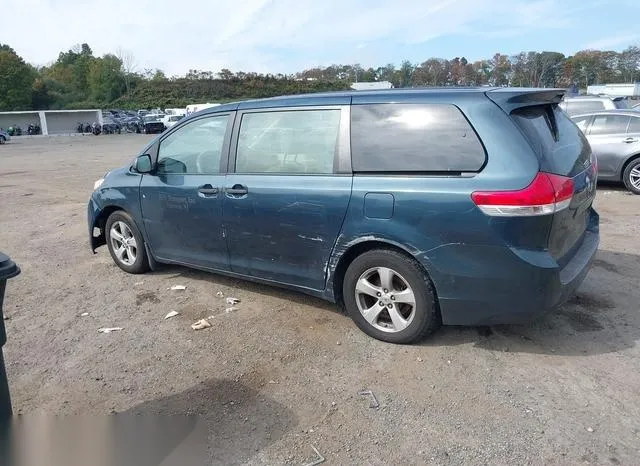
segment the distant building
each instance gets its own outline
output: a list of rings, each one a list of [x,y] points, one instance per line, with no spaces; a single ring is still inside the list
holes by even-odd
[[[378,81],[376,82],[355,82],[350,85],[351,89],[356,90],[368,90],[385,89],[389,89],[393,88],[393,83],[386,81]]]
[[[593,85],[587,86],[587,94],[594,95],[606,95],[612,97],[640,97],[640,83],[635,83],[631,84],[613,84]]]

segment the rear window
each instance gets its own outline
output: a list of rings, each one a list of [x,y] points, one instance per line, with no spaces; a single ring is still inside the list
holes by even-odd
[[[618,100],[614,100],[614,104],[617,109],[627,109],[631,108],[631,107],[628,100],[626,99],[616,99]]]
[[[603,110],[606,108],[603,102],[599,100],[571,100],[567,102],[567,110],[566,110],[569,115],[575,115]]]
[[[582,132],[557,105],[542,105],[521,108],[512,113],[512,119],[522,131],[539,158],[542,170],[547,172],[569,176],[573,176],[583,171],[589,163],[591,151],[588,142]]]
[[[445,104],[373,104],[352,106],[352,121],[351,132],[353,172],[472,172],[480,170],[484,164],[486,155],[480,140],[460,110],[456,106]]]

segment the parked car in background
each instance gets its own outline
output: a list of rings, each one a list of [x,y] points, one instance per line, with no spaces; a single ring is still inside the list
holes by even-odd
[[[599,170],[598,179],[618,182],[622,181],[627,189],[635,194],[640,194],[640,112],[632,110],[610,110],[573,116],[572,119],[585,135],[597,159]]]
[[[7,142],[11,139],[11,137],[8,133],[8,132],[1,128],[0,129],[0,144],[3,144]]]
[[[113,134],[117,133],[120,134],[122,129],[122,125],[114,118],[110,116],[103,114],[103,118],[102,131],[105,134]]]
[[[624,97],[589,96],[577,96],[573,97],[566,97],[560,102],[559,107],[563,110],[570,116],[605,110],[628,109],[630,108],[629,100]]]
[[[173,127],[173,126],[183,118],[184,118],[184,115],[172,114],[168,114],[170,115],[165,115],[162,120],[163,123],[166,129]]]
[[[143,119],[142,132],[148,134],[158,133],[162,133],[165,129],[164,123],[162,121],[162,115],[154,114],[147,114],[142,117]]]
[[[478,325],[523,322],[566,301],[585,278],[599,245],[598,216],[592,206],[595,196],[596,165],[585,136],[558,107],[563,89],[471,88],[461,89],[355,91],[285,97],[220,105],[189,116],[149,143],[135,160],[97,180],[88,205],[88,230],[92,251],[105,243],[115,263],[127,273],[142,273],[159,262],[179,264],[293,289],[343,304],[350,317],[365,333],[387,342],[409,343],[429,334],[441,324]]]

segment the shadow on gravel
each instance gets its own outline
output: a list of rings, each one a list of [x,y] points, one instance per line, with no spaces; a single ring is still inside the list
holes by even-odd
[[[201,464],[244,464],[258,452],[281,438],[298,424],[297,419],[291,410],[265,395],[240,383],[229,380],[209,380],[181,393],[143,403],[113,417],[122,427],[116,437],[113,447],[114,455],[112,464],[161,465],[178,464],[182,465]],[[131,458],[136,458],[136,462],[131,462]],[[122,456],[117,458],[118,450]]]
[[[292,303],[296,304],[312,306],[319,308],[319,312],[328,311],[339,313],[337,306],[324,300],[298,292],[289,290],[285,288],[281,288],[229,277],[179,266],[167,265],[160,265],[157,271],[151,273],[166,277],[172,279],[186,278],[209,283],[214,291],[220,287],[238,288],[246,292],[254,293],[284,299]]]
[[[573,356],[592,355],[620,351],[635,346],[640,339],[640,313],[637,306],[640,301],[640,256],[600,250],[587,277],[576,294],[565,305],[529,324],[473,328],[465,327],[446,327],[422,344],[432,346],[444,346],[474,343],[476,347],[494,351],[516,352]]]
[[[637,306],[640,301],[640,256],[600,250],[587,277],[576,294],[565,305],[529,324],[473,328],[461,327],[444,327],[421,344],[431,346],[444,346],[474,343],[478,347],[490,350],[546,354],[585,355],[614,352],[635,346],[640,339],[640,313]],[[294,304],[302,304],[317,307],[319,313],[324,311],[339,312],[335,305],[300,293],[176,266],[163,266],[154,273],[170,277],[181,277],[208,282],[214,287],[219,286],[234,287],[249,292],[286,299]]]

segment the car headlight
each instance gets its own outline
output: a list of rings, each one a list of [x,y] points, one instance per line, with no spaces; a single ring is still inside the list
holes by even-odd
[[[104,178],[100,178],[94,182],[94,190],[96,190],[103,184],[104,180]]]

